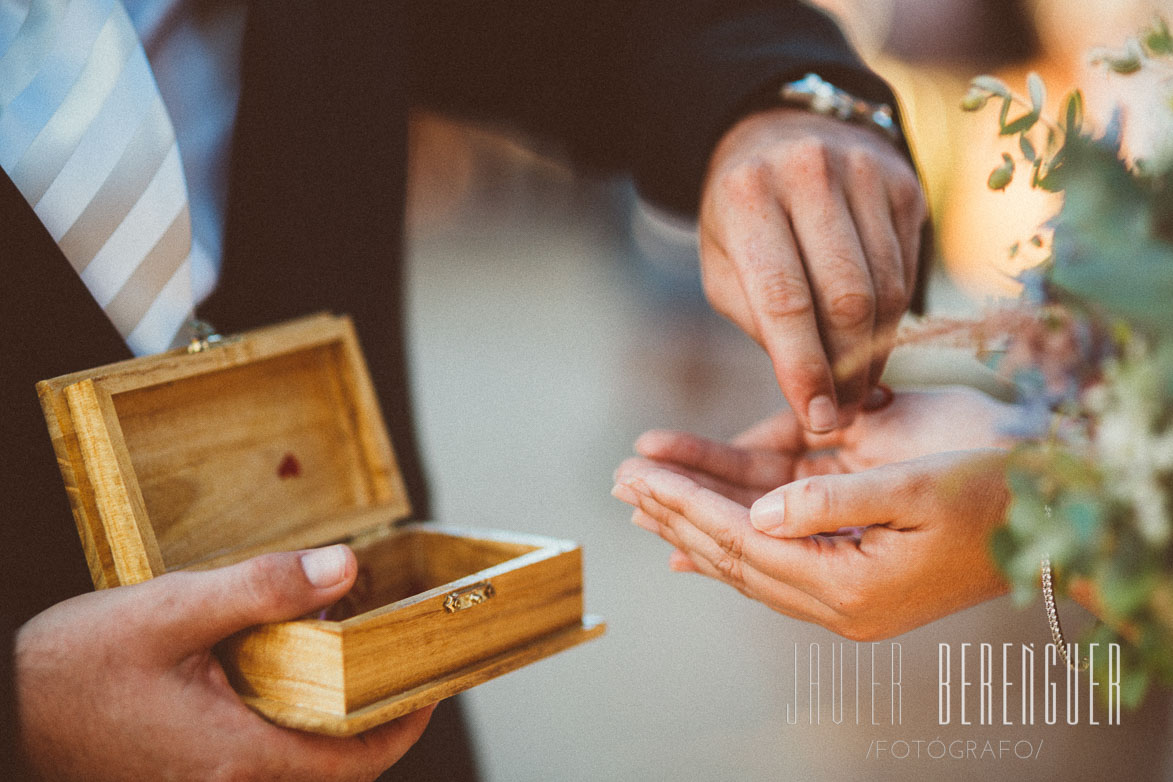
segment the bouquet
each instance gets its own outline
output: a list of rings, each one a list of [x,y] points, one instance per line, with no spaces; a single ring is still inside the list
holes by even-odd
[[[992,539],[992,555],[1006,574],[1018,602],[1037,600],[1041,561],[1048,558],[1057,576],[1056,591],[1089,600],[1102,620],[1085,641],[1121,644],[1124,651],[1121,699],[1135,706],[1155,680],[1173,684],[1173,341],[1173,163],[1168,155],[1132,160],[1122,151],[1121,112],[1097,135],[1085,128],[1083,95],[1077,90],[1065,96],[1057,117],[1047,116],[1044,81],[1031,73],[1023,96],[989,75],[974,79],[961,107],[970,111],[997,106],[999,131],[1014,147],[989,174],[988,187],[1003,190],[1015,176],[1029,176],[1032,187],[1063,193],[1062,207],[1027,243],[1045,259],[1021,274],[1022,299],[969,324],[925,324],[920,334],[962,333],[996,355],[998,368],[1018,389],[1021,414],[1014,428],[1020,442],[1010,457],[1007,478],[1012,496],[1007,522]],[[1146,70],[1158,74],[1164,100],[1173,105],[1173,37],[1164,21],[1159,19],[1121,49],[1095,51],[1092,60],[1121,76]]]

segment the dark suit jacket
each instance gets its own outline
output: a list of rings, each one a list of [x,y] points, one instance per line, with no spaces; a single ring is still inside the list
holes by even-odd
[[[770,87],[813,70],[866,98],[892,101],[885,86],[862,67],[828,19],[795,2],[744,0],[558,3],[523,0],[429,0],[267,0],[251,6],[242,65],[242,94],[233,151],[224,261],[219,288],[199,313],[227,333],[323,309],[353,315],[418,515],[427,517],[428,504],[412,429],[403,338],[400,275],[408,109],[415,104],[465,116],[499,119],[560,142],[574,159],[597,170],[629,170],[646,196],[680,212],[694,212],[709,151],[722,131]],[[128,357],[127,348],[10,181],[0,172],[0,407],[2,463],[0,470],[0,599],[4,606],[0,662],[0,710],[7,714],[0,767],[15,759],[11,657],[13,633],[30,616],[91,586],[34,390],[36,380]]]

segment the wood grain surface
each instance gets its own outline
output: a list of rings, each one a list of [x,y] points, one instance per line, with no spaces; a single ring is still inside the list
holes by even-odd
[[[351,593],[322,616],[265,625],[240,632],[216,647],[232,683],[248,703],[279,724],[338,735],[357,732],[603,633],[601,622],[583,623],[582,553],[576,544],[544,537],[428,524],[396,526],[411,510],[352,324],[344,317],[320,315],[234,337],[200,353],[173,351],[43,381],[37,388],[96,588],[137,583],[172,570],[218,568],[268,551],[295,550],[344,540],[355,550],[360,570]],[[476,590],[476,600],[455,601],[469,590]]]

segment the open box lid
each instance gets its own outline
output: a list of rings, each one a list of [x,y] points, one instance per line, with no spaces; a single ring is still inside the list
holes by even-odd
[[[352,323],[349,318],[321,314],[235,336],[196,354],[180,349],[42,381],[37,386],[94,581],[99,588],[139,582],[169,571],[225,565],[268,551],[313,547],[383,527],[410,515],[410,505]]]

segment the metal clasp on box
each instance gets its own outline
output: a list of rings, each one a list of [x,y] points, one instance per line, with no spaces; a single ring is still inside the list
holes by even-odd
[[[477,606],[487,601],[496,594],[494,586],[488,581],[483,581],[460,590],[455,591],[447,595],[444,602],[444,608],[446,612],[453,613]]]
[[[185,323],[184,331],[190,336],[186,349],[187,353],[192,354],[204,352],[214,347],[238,341],[239,337],[224,337],[218,333],[214,327],[205,321],[192,318]]]

